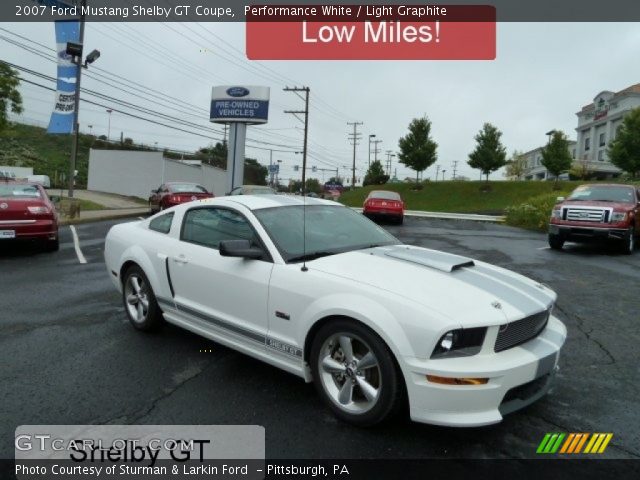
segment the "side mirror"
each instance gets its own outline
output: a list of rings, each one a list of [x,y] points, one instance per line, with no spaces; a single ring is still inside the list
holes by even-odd
[[[263,250],[257,247],[251,246],[251,242],[247,240],[225,240],[220,242],[219,247],[219,252],[221,256],[232,257],[236,257],[250,259],[260,259],[263,255]]]
[[[61,196],[57,195],[50,195],[49,198],[51,202],[55,203],[59,203],[61,199]]]
[[[563,202],[565,199],[565,197],[563,196],[558,196],[556,199],[557,202],[560,203],[558,202]]]

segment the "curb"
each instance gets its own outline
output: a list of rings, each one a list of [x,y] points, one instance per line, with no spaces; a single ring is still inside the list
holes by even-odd
[[[89,223],[111,220],[143,216],[144,214],[149,212],[141,211],[143,212],[129,212],[116,214],[112,214],[103,216],[87,218],[63,219],[59,221],[59,225],[73,225]]]
[[[455,213],[421,211],[405,210],[405,216],[411,217],[439,219],[456,220],[479,221],[483,222],[504,223],[505,221],[505,216],[497,216],[477,214]],[[355,207],[350,207],[355,211],[361,213],[363,208]]]

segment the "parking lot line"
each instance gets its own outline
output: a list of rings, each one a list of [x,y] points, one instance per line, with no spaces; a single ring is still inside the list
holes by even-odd
[[[73,225],[69,225],[72,234],[74,245],[74,246],[78,260],[80,264],[85,264],[88,262],[87,261],[82,252],[80,248],[79,239],[75,228]]]
[[[139,216],[138,219],[143,220],[146,218]]]
[[[537,248],[537,250],[543,250],[550,249],[550,247],[548,246],[543,247]]]

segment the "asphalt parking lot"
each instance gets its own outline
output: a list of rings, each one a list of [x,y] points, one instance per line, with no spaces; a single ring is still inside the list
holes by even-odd
[[[477,429],[440,428],[403,421],[372,429],[360,429],[339,422],[324,408],[312,387],[293,376],[170,325],[154,335],[141,334],[129,326],[118,294],[113,288],[104,267],[102,255],[105,234],[116,221],[77,225],[78,247],[87,263],[80,263],[69,226],[61,229],[61,250],[54,254],[40,253],[26,246],[0,246],[0,293],[3,307],[0,316],[0,458],[13,458],[13,431],[20,424],[262,424],[266,429],[268,458],[532,458],[545,432],[612,432],[614,436],[603,457],[610,458],[640,458],[640,368],[639,364],[640,326],[640,250],[630,257],[602,247],[567,245],[564,252],[548,250],[545,235],[488,223],[407,218],[404,226],[388,226],[389,230],[406,243],[426,246],[472,257],[506,267],[550,285],[559,295],[556,313],[566,324],[569,334],[554,391],[535,405],[507,417],[501,424]]]

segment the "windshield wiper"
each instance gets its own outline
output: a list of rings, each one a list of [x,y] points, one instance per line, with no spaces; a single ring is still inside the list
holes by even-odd
[[[316,252],[308,253],[298,256],[288,259],[289,263],[312,260],[319,258],[336,254],[337,252],[320,251]]]

